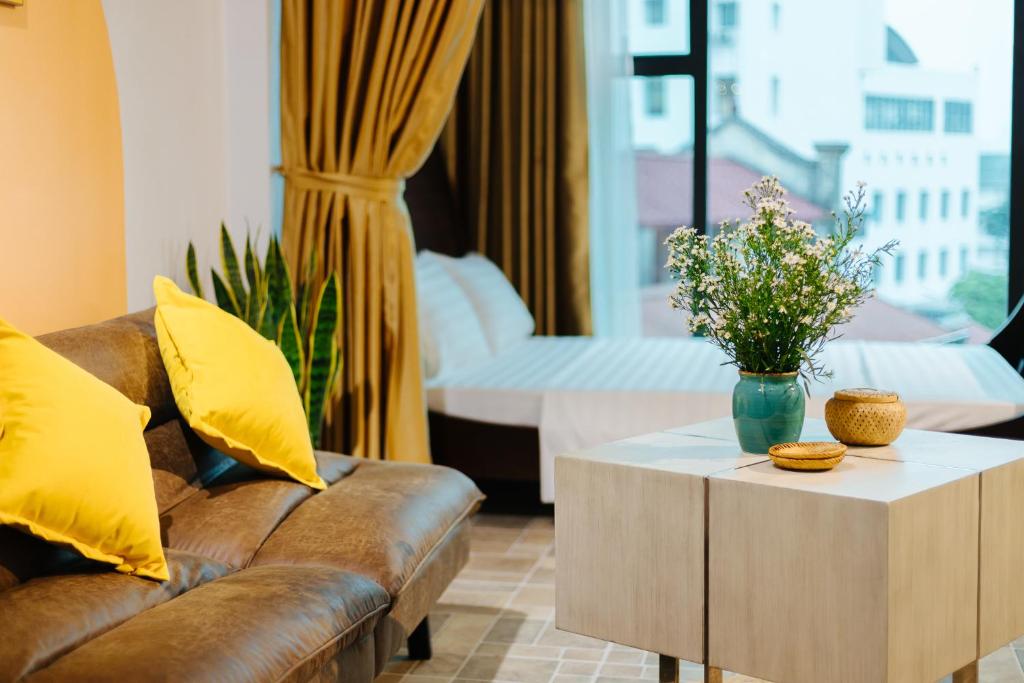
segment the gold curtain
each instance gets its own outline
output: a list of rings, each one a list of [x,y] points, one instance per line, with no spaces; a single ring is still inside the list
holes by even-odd
[[[494,260],[511,280],[533,314],[540,334],[588,334],[591,329],[589,292],[587,127],[582,0],[489,0],[482,15],[476,40],[452,114],[442,138],[456,193],[469,233],[468,246]]]
[[[327,268],[339,274],[343,287],[344,312],[340,340],[343,364],[340,394],[332,405],[324,432],[324,447],[369,458],[430,461],[419,350],[413,269],[413,244],[408,213],[402,198],[404,180],[421,166],[444,125],[473,42],[483,0],[284,0],[282,8],[282,173],[285,178],[283,244],[294,274],[316,258],[315,282],[323,279]]]

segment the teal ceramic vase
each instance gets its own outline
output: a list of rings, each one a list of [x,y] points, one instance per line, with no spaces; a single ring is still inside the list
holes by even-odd
[[[745,453],[766,454],[770,446],[780,443],[799,441],[805,414],[805,396],[799,385],[797,373],[759,374],[740,371],[740,378],[734,389],[732,406],[734,423],[740,445]]]

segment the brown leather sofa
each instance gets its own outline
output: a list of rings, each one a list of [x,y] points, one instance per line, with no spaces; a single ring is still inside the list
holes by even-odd
[[[146,433],[171,579],[162,583],[124,575],[7,527],[0,527],[0,681],[371,681],[411,633],[413,655],[430,656],[426,614],[468,558],[470,519],[482,497],[471,481],[455,470],[429,465],[367,461],[318,451],[318,470],[330,487],[318,493],[300,484],[261,475],[207,447],[193,435],[178,413],[157,348],[150,310],[87,327],[46,335],[39,340],[153,411]]]

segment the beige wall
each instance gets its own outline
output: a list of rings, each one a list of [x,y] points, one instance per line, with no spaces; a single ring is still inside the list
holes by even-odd
[[[226,220],[237,239],[244,240],[246,221],[254,228],[262,225],[265,238],[270,220],[270,175],[268,117],[268,3],[264,0],[103,0],[117,75],[123,133],[128,310],[137,310],[152,305],[151,280],[158,273],[184,283],[184,258],[189,240],[195,242],[204,272],[217,263],[217,231],[220,220]]]
[[[0,316],[31,334],[97,321],[125,312],[126,303],[121,141],[116,82],[100,0],[61,2],[31,0],[19,8],[0,6],[0,187]]]

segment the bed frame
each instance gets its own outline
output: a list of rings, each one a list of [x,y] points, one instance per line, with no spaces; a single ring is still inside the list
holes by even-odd
[[[541,504],[539,498],[540,479],[539,474],[540,453],[538,429],[532,427],[510,426],[458,418],[431,411],[429,415],[430,439],[433,458],[436,463],[458,469],[472,478],[488,497],[487,507],[493,511],[533,512],[539,510],[550,510],[551,506]],[[444,160],[439,150],[435,148],[421,170],[408,180],[405,194],[418,250],[426,249],[452,256],[462,256],[467,252],[470,239],[465,220],[458,212]],[[1020,318],[1024,304],[1023,298],[1001,329],[996,332],[988,344],[1002,355],[1018,372],[1024,374],[1024,318]],[[1024,417],[963,432],[969,434],[1024,440]]]

